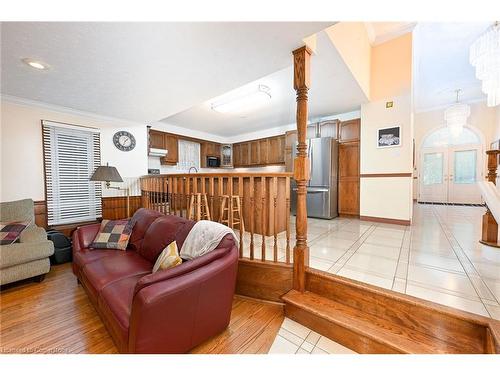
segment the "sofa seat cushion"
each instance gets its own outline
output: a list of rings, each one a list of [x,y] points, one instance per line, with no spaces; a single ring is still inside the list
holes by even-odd
[[[73,259],[73,263],[76,264],[79,268],[83,268],[87,264],[95,261],[100,259],[104,257],[116,255],[118,251],[109,249],[110,250],[98,249],[83,249],[74,253]]]
[[[121,251],[115,250],[113,255],[103,257],[97,260],[86,264],[81,271],[81,278],[90,293],[90,296],[94,303],[97,301],[97,296],[106,285],[124,278],[140,275],[142,276],[151,273],[153,265],[148,261],[133,251]]]
[[[154,263],[162,251],[171,243],[177,239],[177,236],[187,224],[192,227],[191,223],[193,222],[184,218],[172,215],[166,215],[156,219],[149,227],[145,234],[144,240],[142,244],[142,248],[136,251],[143,257],[153,263]],[[183,246],[177,242],[177,243],[178,247]]]
[[[109,284],[104,287],[99,294],[98,299],[98,306],[104,317],[114,336],[125,343],[128,341],[128,336],[129,322],[135,286],[139,279],[143,277],[143,275],[134,275],[134,276],[123,278]]]

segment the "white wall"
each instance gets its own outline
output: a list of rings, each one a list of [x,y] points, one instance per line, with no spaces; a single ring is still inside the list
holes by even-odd
[[[117,167],[120,174],[130,183],[134,183],[138,177],[147,173],[147,130],[145,124],[138,124],[116,119],[107,118],[91,114],[10,97],[2,97],[1,104],[0,138],[1,152],[1,180],[0,201],[8,201],[26,198],[31,198],[35,200],[45,200],[41,120],[48,120],[84,126],[95,127],[101,129],[101,161]],[[132,133],[136,139],[136,148],[129,152],[119,151],[112,143],[113,134],[119,130],[126,130]],[[104,190],[102,195],[122,195],[114,190]]]
[[[379,174],[412,173],[413,130],[411,104],[411,94],[400,96],[363,104],[361,108],[361,135],[360,174]],[[364,216],[402,220],[411,220],[412,214],[412,177],[361,177],[360,182],[360,215]],[[401,147],[377,148],[377,130],[382,127],[401,126]],[[386,101],[393,101],[393,108],[386,108]]]

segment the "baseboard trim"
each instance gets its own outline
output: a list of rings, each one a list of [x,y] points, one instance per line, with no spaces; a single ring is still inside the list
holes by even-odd
[[[411,224],[411,220],[406,220],[396,219],[386,218],[367,216],[360,216],[360,220],[377,222],[381,223],[392,224],[409,226]]]
[[[412,177],[412,173],[376,173],[372,174],[360,174],[360,177],[363,178],[381,178],[400,177]]]

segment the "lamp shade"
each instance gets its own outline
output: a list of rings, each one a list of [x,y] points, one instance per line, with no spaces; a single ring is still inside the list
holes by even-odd
[[[89,181],[111,182],[123,182],[123,180],[115,167],[109,166],[99,166],[94,172],[91,177]]]

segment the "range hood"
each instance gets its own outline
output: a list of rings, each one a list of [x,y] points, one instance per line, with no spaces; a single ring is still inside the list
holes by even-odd
[[[161,157],[165,157],[168,153],[168,150],[165,149],[151,148],[149,150],[149,156]]]

